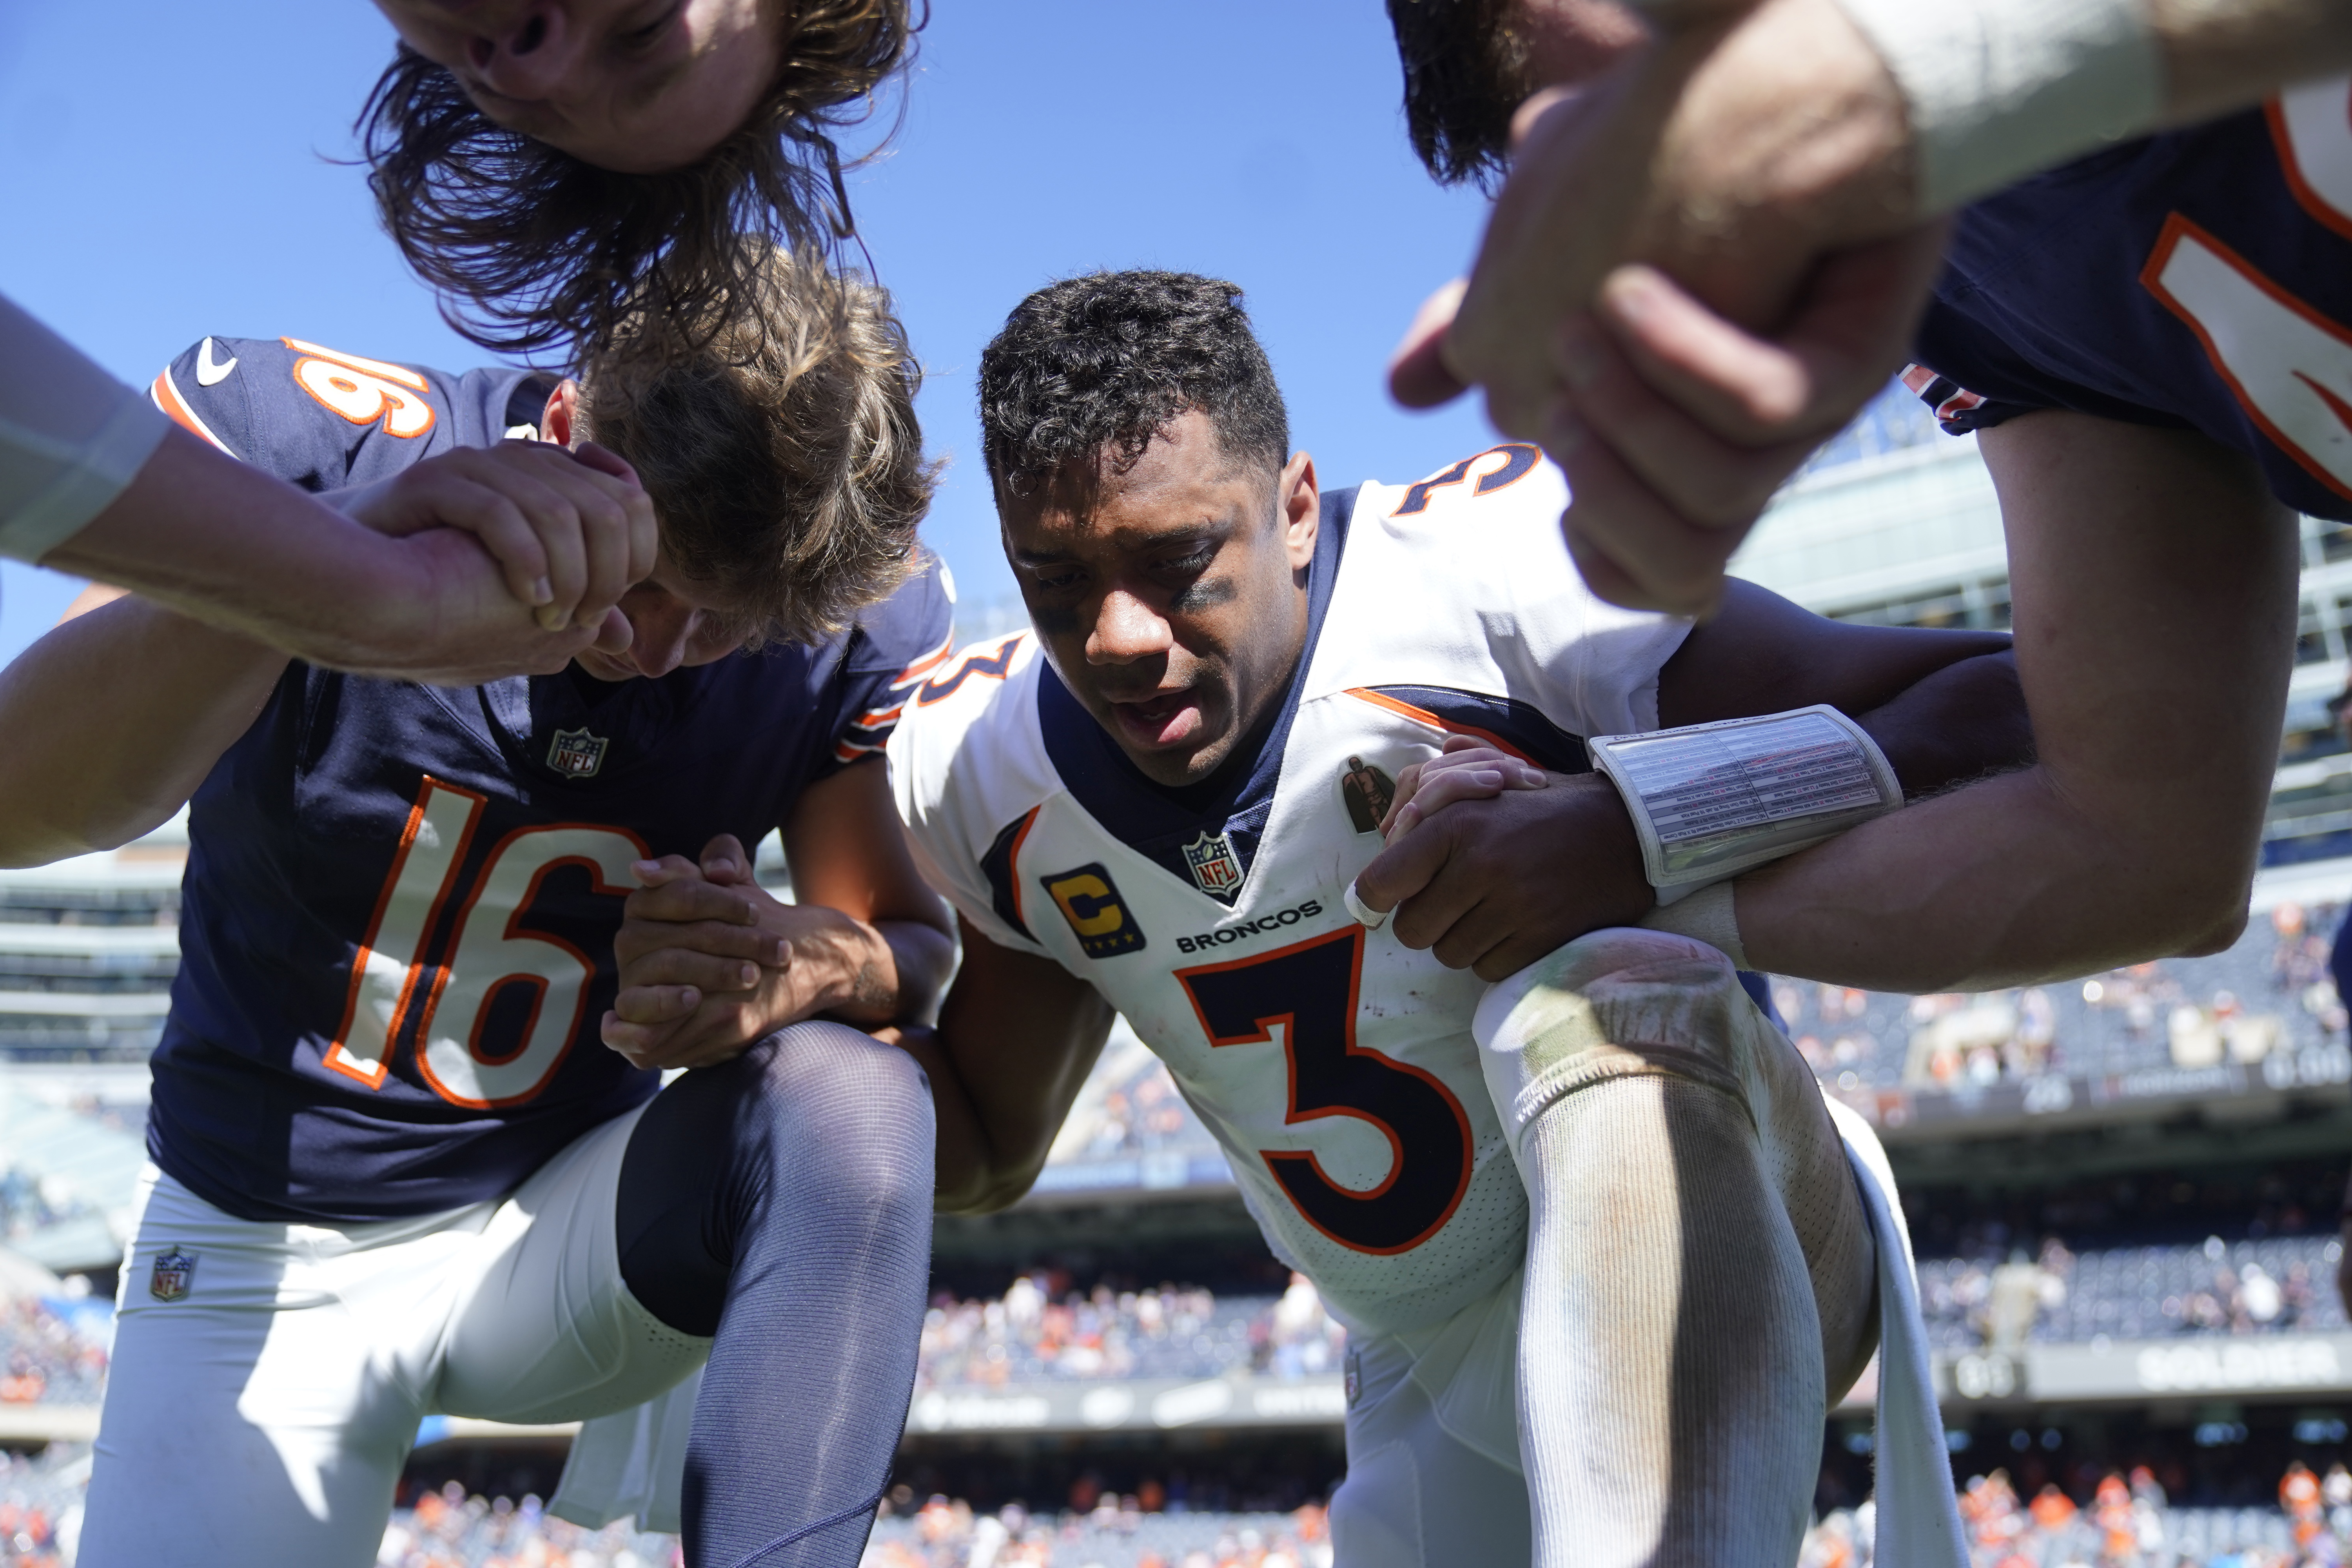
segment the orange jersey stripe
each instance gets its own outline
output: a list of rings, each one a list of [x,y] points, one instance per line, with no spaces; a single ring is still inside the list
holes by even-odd
[[[177,424],[218,449],[233,457],[237,455],[209,428],[178,392],[167,367],[157,375],[150,389],[151,397],[157,406]]]

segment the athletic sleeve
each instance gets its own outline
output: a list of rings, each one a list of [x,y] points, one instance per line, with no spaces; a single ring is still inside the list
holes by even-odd
[[[1658,728],[1658,672],[1681,647],[1693,624],[1687,618],[1616,607],[1601,600],[1586,585],[1568,550],[1559,521],[1569,500],[1565,477],[1547,460],[1517,485],[1507,516],[1496,520],[1498,548],[1490,553],[1492,576],[1479,614],[1490,647],[1516,695],[1534,703],[1558,724],[1578,735],[1622,733]],[[1492,613],[1493,604],[1511,606],[1507,620]]]
[[[432,438],[448,430],[447,409],[426,373],[294,340],[206,337],[180,354],[157,374],[149,389],[154,405],[172,420],[222,451],[314,493],[372,480],[404,467],[444,444]]]
[[[924,549],[919,569],[887,599],[861,613],[845,656],[841,705],[829,756],[813,776],[822,777],[856,762],[883,753],[899,721],[908,693],[949,654],[952,639],[952,609],[939,558]]]
[[[36,562],[72,537],[114,500],[159,446],[169,426],[149,404],[13,302],[0,296],[0,336],[12,374],[0,380],[0,556]]]
[[[901,692],[903,708],[887,747],[892,784],[916,862],[925,879],[978,931],[1002,948],[1042,957],[1053,957],[1029,932],[1013,873],[1021,843],[1046,795],[1059,788],[1035,734],[1034,639],[1017,636],[977,645],[937,664]]]
[[[1948,434],[1959,435],[1992,426],[2022,414],[2047,409],[2066,409],[2116,421],[2170,428],[2193,428],[2191,422],[2174,413],[2105,392],[2034,363],[2007,342],[1998,325],[1982,320],[1963,302],[1938,297],[1932,299],[1914,339],[1915,362],[1901,378],[1932,410]]]

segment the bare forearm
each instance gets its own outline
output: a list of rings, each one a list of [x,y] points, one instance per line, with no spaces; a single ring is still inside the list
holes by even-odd
[[[251,722],[287,664],[284,655],[131,597],[70,621],[45,636],[0,672],[0,731],[17,738],[0,752],[0,865],[32,866],[125,842],[170,817]]]
[[[2336,0],[2144,0],[2168,72],[2165,119],[2170,124],[2188,124],[2254,104],[2282,88],[2352,69],[2352,8]]]
[[[2210,951],[2235,936],[2235,922],[2213,919],[2215,881],[2251,879],[2255,845],[2251,837],[2223,861],[2085,819],[2038,766],[1985,781],[1918,804],[1739,880],[1736,896],[1737,919],[1750,963],[1761,970],[1873,989],[1925,993],[1990,988],[2073,976],[2185,952]]]
[[[226,457],[175,428],[112,506],[44,559],[44,564],[122,585],[215,627],[249,636],[320,664],[369,664],[374,609],[383,602],[430,585],[407,583],[401,548],[293,487]]]

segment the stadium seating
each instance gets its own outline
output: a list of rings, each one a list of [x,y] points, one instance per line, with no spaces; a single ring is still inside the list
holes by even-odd
[[[1922,1258],[1917,1272],[1932,1343],[1940,1349],[1961,1350],[1996,1342],[2087,1342],[2103,1336],[2137,1341],[2187,1334],[2341,1331],[2348,1325],[2332,1279],[2341,1244],[2330,1237],[2298,1237],[2225,1243],[2216,1237],[2198,1245],[2105,1248],[2074,1254],[2048,1244],[2033,1258],[2020,1252],[2008,1259]]]
[[[105,1304],[21,1300],[0,1302],[0,1405],[48,1404],[95,1406],[102,1396],[108,1361]]]
[[[186,835],[184,816],[121,850],[82,856],[35,869],[0,871],[0,1058],[41,1061],[143,1061],[159,1037],[178,962],[177,923]]]
[[[1311,1505],[1289,1513],[1222,1513],[1141,1512],[1131,1500],[1106,1498],[1090,1512],[1035,1516],[1014,1505],[994,1514],[976,1513],[965,1504],[935,1498],[913,1512],[878,1520],[864,1561],[864,1568],[950,1568],[984,1561],[999,1565],[1063,1563],[1097,1568],[1329,1568],[1332,1557],[1323,1510]]]
[[[519,1568],[525,1563],[573,1568],[668,1568],[678,1560],[673,1538],[638,1533],[620,1524],[592,1531],[544,1514],[540,1498],[528,1496],[521,1500],[470,1498],[454,1484],[443,1491],[424,1493],[410,1508],[396,1510],[377,1559],[383,1568]]]
[[[1780,981],[1771,987],[1776,1007],[1818,1075],[1833,1087],[1961,1094],[2054,1075],[2091,1078],[2163,1071],[2199,1072],[2234,1065],[2278,1084],[2327,1084],[2352,1081],[2352,1053],[2345,1043],[2346,1012],[2326,971],[2328,940],[2342,914],[2340,907],[2284,905],[2254,922],[2230,950],[2213,956],[2152,962],[2077,982],[1980,994],[1911,996]]]
[[[926,1316],[919,1388],[989,1387],[1048,1379],[1207,1377],[1242,1370],[1285,1379],[1336,1373],[1344,1334],[1324,1311],[1312,1286],[1297,1277],[1284,1297],[1215,1297],[1206,1290],[1170,1289],[1114,1293],[1103,1286],[1057,1303],[1048,1299],[1040,1276],[1023,1276],[999,1300],[986,1302],[941,1299]]]

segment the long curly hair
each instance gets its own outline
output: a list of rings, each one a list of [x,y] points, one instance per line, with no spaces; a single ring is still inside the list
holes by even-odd
[[[1403,102],[1412,146],[1429,172],[1443,184],[1474,183],[1491,189],[1507,170],[1512,114],[1531,90],[1528,44],[1515,22],[1512,0],[1386,0],[1403,72]]]
[[[872,114],[874,90],[911,61],[916,35],[928,21],[928,0],[796,0],[776,79],[745,122],[693,165],[652,174],[602,170],[485,117],[450,72],[402,45],[373,91],[355,126],[382,221],[413,269],[442,296],[444,317],[463,335],[491,352],[589,353],[646,304],[676,323],[736,319],[731,300],[748,287],[742,235],[764,236],[788,250],[833,249],[854,231],[835,135]]]

